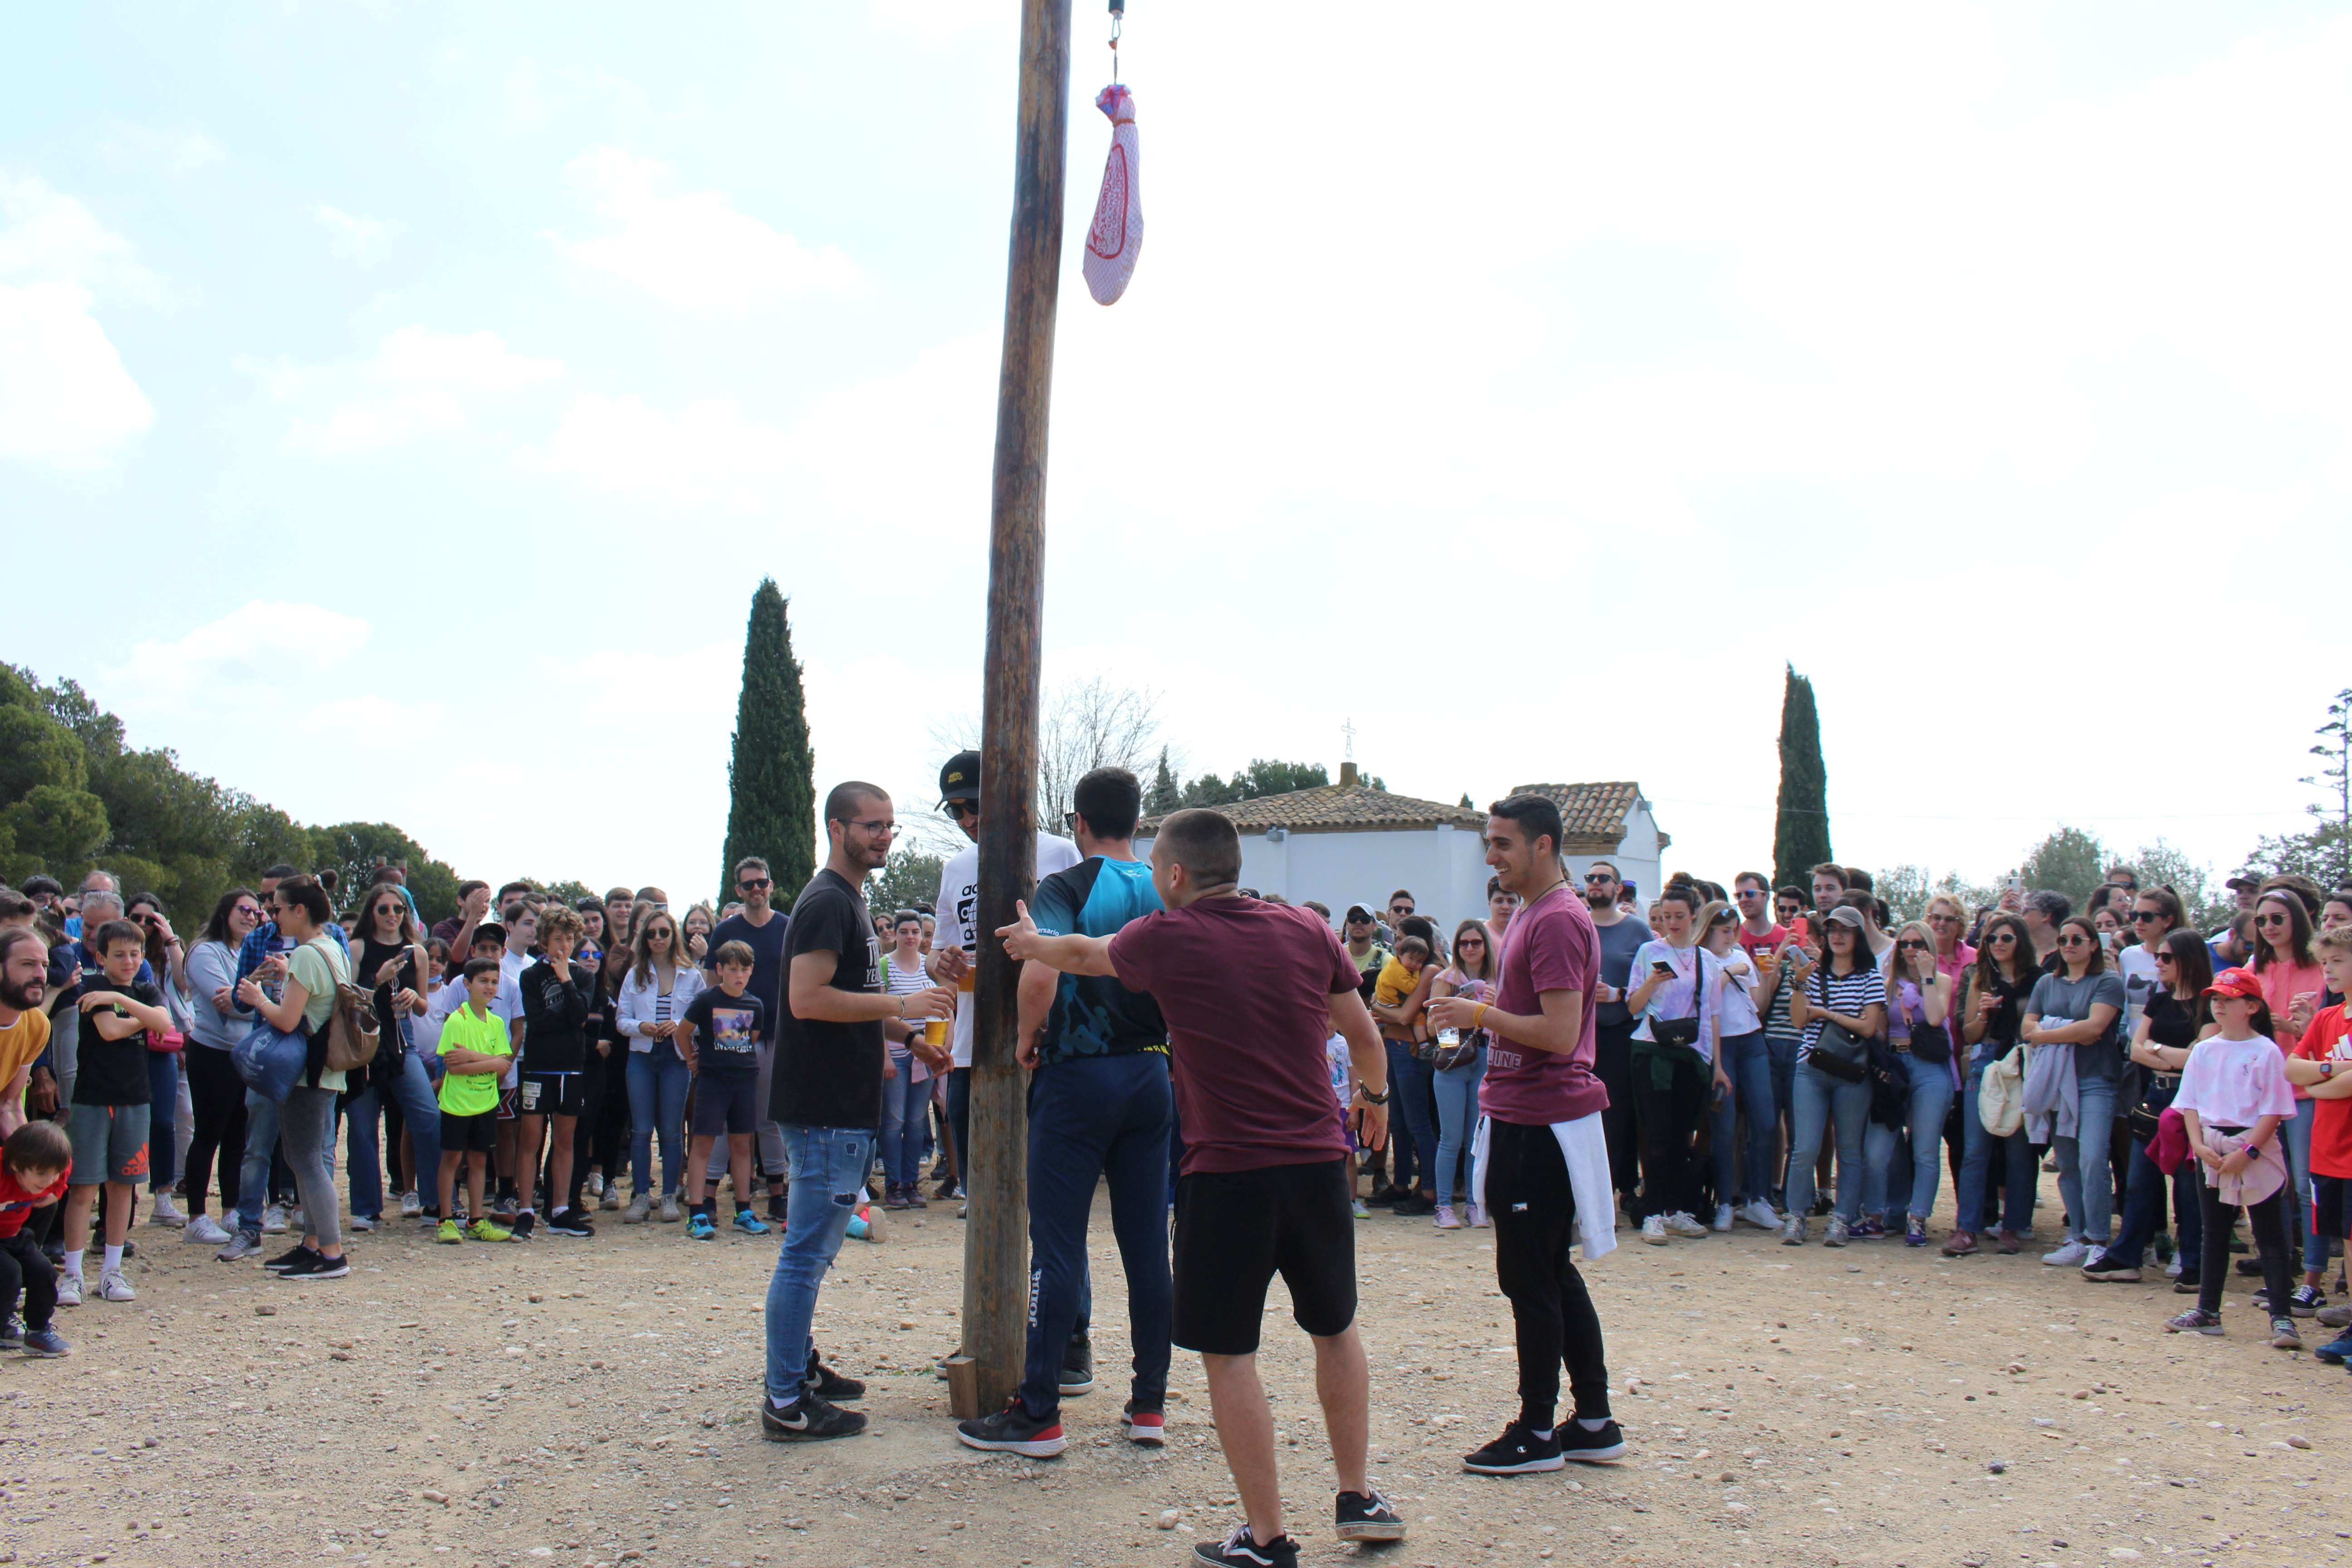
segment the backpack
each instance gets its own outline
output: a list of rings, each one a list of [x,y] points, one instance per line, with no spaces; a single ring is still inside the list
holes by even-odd
[[[376,1057],[382,1038],[371,994],[361,990],[348,979],[338,978],[333,1003],[322,1029],[326,1046],[325,1070],[352,1072],[366,1068]],[[332,974],[333,959],[322,952]]]

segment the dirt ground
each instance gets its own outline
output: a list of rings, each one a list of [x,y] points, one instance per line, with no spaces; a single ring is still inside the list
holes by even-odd
[[[1065,1405],[1072,1447],[1055,1461],[980,1456],[955,1444],[931,1363],[955,1342],[962,1226],[938,1207],[891,1220],[887,1241],[847,1244],[822,1299],[817,1333],[830,1361],[871,1383],[869,1436],[808,1447],[763,1442],[754,1415],[772,1240],[730,1236],[694,1245],[677,1226],[604,1226],[594,1239],[440,1247],[414,1225],[357,1239],[355,1274],[341,1282],[286,1283],[142,1226],[133,1305],[89,1304],[60,1314],[78,1353],[65,1362],[0,1361],[0,1562],[251,1565],[315,1559],[361,1564],[1072,1564],[1173,1563],[1236,1520],[1196,1358],[1178,1352],[1166,1450],[1139,1450],[1118,1436],[1122,1377]],[[2226,1339],[2162,1335],[2169,1282],[2094,1287],[2029,1255],[1950,1261],[1888,1241],[1787,1250],[1757,1230],[1654,1248],[1632,1240],[1591,1269],[1630,1455],[1618,1464],[1517,1479],[1470,1478],[1457,1463],[1515,1410],[1507,1306],[1495,1291],[1490,1235],[1379,1215],[1357,1228],[1374,1379],[1374,1477],[1411,1521],[1406,1543],[1360,1550],[1335,1542],[1308,1352],[1276,1285],[1263,1361],[1286,1441],[1284,1483],[1310,1563],[1362,1553],[1397,1563],[1654,1563],[1727,1568],[1772,1563],[2329,1563],[2352,1550],[2344,1455],[2352,1451],[2352,1384],[2343,1371],[2266,1348],[2249,1279],[2231,1279]],[[1123,1292],[1104,1209],[1093,1226],[1098,1370],[1124,1367]]]

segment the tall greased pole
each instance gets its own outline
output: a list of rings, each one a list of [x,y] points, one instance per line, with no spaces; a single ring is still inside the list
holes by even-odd
[[[1035,862],[1034,782],[1036,777],[1048,423],[1065,200],[1071,0],[1024,0],[1014,192],[992,480],[982,749],[975,1032],[970,1092],[970,1140],[962,1334],[964,1353],[975,1362],[979,1411],[998,1409],[1017,1391],[1024,1357],[1028,1265],[1025,1205],[1025,1075],[1015,1060],[1017,971],[993,935],[1032,890]]]

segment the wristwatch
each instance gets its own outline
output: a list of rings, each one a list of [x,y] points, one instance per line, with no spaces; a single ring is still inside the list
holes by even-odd
[[[1379,1106],[1387,1104],[1391,1097],[1387,1091],[1375,1094],[1360,1082],[1358,1086],[1358,1094],[1366,1104]]]

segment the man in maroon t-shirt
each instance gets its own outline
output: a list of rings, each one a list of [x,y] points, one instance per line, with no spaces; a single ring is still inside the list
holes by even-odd
[[[1279,1272],[1292,1295],[1295,1319],[1314,1341],[1318,1385],[1339,1483],[1336,1528],[1342,1541],[1402,1541],[1405,1523],[1368,1482],[1369,1368],[1357,1328],[1351,1197],[1346,1176],[1351,1121],[1368,1148],[1381,1147],[1386,1129],[1386,1054],[1358,989],[1359,973],[1332,931],[1307,910],[1236,895],[1241,850],[1234,825],[1212,810],[1190,809],[1169,816],[1151,845],[1152,882],[1165,905],[1108,937],[1040,935],[1027,913],[998,933],[1014,961],[1035,960],[1067,973],[1108,976],[1157,1000],[1169,1031],[1172,1083],[1185,1142],[1175,1207],[1173,1343],[1202,1353],[1216,1429],[1247,1519],[1219,1548],[1202,1542],[1195,1558],[1213,1563],[1295,1564],[1297,1546],[1284,1531],[1272,1417],[1255,1363],[1268,1284]],[[1344,1116],[1333,1102],[1327,1043],[1335,1030],[1347,1039],[1360,1102]]]
[[[1499,981],[1492,1005],[1451,996],[1429,1004],[1433,1027],[1486,1030],[1492,1037],[1480,1105],[1486,1119],[1484,1199],[1495,1229],[1498,1285],[1513,1305],[1519,1363],[1520,1412],[1499,1437],[1465,1458],[1465,1468],[1481,1474],[1512,1474],[1560,1469],[1568,1458],[1597,1462],[1624,1453],[1622,1434],[1611,1417],[1601,1324],[1572,1257],[1577,1207],[1562,1138],[1590,1138],[1599,1162],[1604,1143],[1598,1116],[1609,1100],[1596,1072],[1596,1024],[1592,1003],[1601,961],[1599,935],[1583,900],[1568,888],[1558,853],[1563,826],[1556,804],[1541,795],[1521,794],[1490,806],[1486,861],[1523,902],[1511,922]],[[1573,1394],[1572,1420],[1555,1418],[1563,1361]]]

